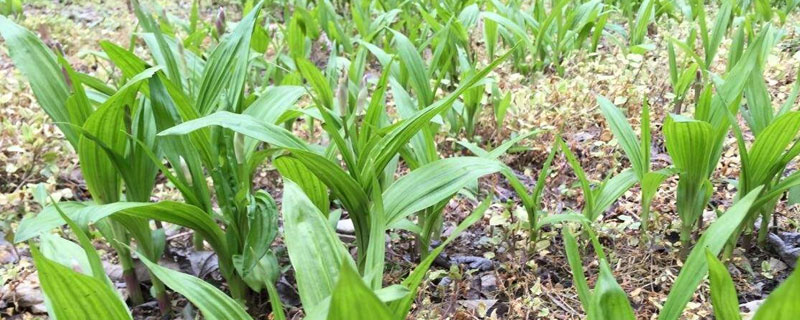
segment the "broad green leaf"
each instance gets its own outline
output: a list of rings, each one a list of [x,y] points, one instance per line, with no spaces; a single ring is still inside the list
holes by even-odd
[[[707,249],[713,255],[718,254],[745,218],[753,203],[760,192],[762,187],[758,187],[739,200],[719,218],[704,232],[687,258],[675,282],[670,289],[667,300],[659,315],[659,320],[674,320],[680,317],[685,306],[692,297],[697,287],[704,277],[708,269],[708,264],[705,257]]]
[[[113,288],[113,286],[106,274],[98,253],[96,252],[92,243],[88,236],[84,233],[76,223],[67,217],[65,213],[61,211],[57,203],[52,204],[57,210],[60,217],[65,220],[78,239],[81,247],[84,251],[91,269],[91,273],[94,278],[102,282],[107,284],[109,288]]]
[[[43,208],[39,213],[34,216],[25,218],[20,222],[19,226],[15,231],[14,243],[19,243],[35,237],[56,227],[64,224],[65,222],[60,216],[57,208],[53,204]],[[88,203],[78,202],[60,202],[58,205],[60,210],[69,216],[73,216],[74,212],[86,207]]]
[[[213,285],[208,283],[203,280],[193,276],[161,266],[156,263],[149,261],[146,257],[140,256],[141,261],[145,264],[152,274],[159,278],[166,286],[181,294],[199,309],[205,319],[252,319],[240,304],[228,296]]]
[[[0,35],[4,39],[9,55],[16,66],[28,80],[38,103],[62,131],[72,146],[77,149],[79,135],[69,125],[72,113],[77,111],[68,109],[65,104],[70,94],[59,64],[56,57],[38,37],[23,27],[16,24],[4,16],[0,16]],[[72,123],[79,126],[83,123]]]
[[[604,97],[598,95],[597,99],[604,116],[608,122],[610,129],[629,159],[636,174],[641,181],[644,177],[644,175],[648,170],[649,163],[645,163],[645,158],[641,151],[640,143],[626,117],[613,103]]]
[[[247,233],[245,239],[239,274],[246,278],[268,252],[278,230],[278,211],[276,203],[268,193],[262,190],[254,192],[247,210]]]
[[[741,319],[737,294],[733,281],[724,264],[717,259],[710,251],[706,250],[706,258],[708,266],[712,304],[714,311],[715,319],[732,320]]]
[[[295,63],[299,71],[314,90],[317,99],[320,105],[328,110],[332,110],[334,101],[333,91],[329,83],[324,76],[315,65],[306,59],[298,58]]]
[[[594,192],[591,187],[588,179],[580,164],[580,163],[563,140],[559,138],[557,141],[567,161],[573,170],[579,181],[583,194],[585,204],[584,205],[584,213],[590,220],[594,220],[596,217],[593,212],[595,205],[595,201]]]
[[[352,266],[345,263],[340,266],[339,277],[331,297],[330,306],[327,317],[328,320],[388,320],[392,319],[391,312],[383,302],[377,297],[373,291],[369,289]]]
[[[562,235],[564,239],[564,245],[573,280],[580,300],[583,306],[588,318],[594,318],[595,310],[592,301],[592,294],[585,276],[579,251],[577,242],[571,232],[566,229],[562,229]]]
[[[214,249],[220,257],[221,270],[224,274],[231,271],[223,261],[231,261],[226,244],[224,232],[208,214],[200,208],[182,203],[167,201],[155,203],[120,202],[102,205],[90,205],[79,208],[72,207],[73,211],[64,210],[65,214],[75,221],[80,225],[87,225],[113,215],[118,215],[158,220],[176,224],[189,228],[202,235]],[[66,223],[58,215],[57,210],[43,210],[40,214],[32,218],[28,219],[26,223],[21,224],[20,228],[25,230],[23,238],[29,238],[43,232],[49,231]]]
[[[638,181],[636,174],[631,169],[626,169],[602,184],[600,189],[593,191],[594,195],[594,202],[590,212],[591,212],[590,220],[594,221],[620,197]]]
[[[768,125],[755,140],[747,154],[747,162],[750,166],[747,169],[747,185],[755,186],[767,183],[775,174],[775,167],[782,158],[788,147],[795,141],[797,136],[800,131],[800,112],[789,112],[777,118]]]
[[[704,121],[700,121],[676,115],[670,115],[664,126],[664,132],[666,147],[673,161],[674,166],[690,181],[699,181],[707,176],[709,170],[707,166],[712,146],[711,136],[712,132],[711,125]]]
[[[393,30],[395,46],[398,52],[397,53],[399,59],[409,74],[409,79],[410,83],[418,97],[419,103],[422,106],[430,105],[433,101],[433,93],[430,86],[430,79],[421,56],[417,50],[406,36],[399,32]]]
[[[299,295],[307,314],[313,313],[314,309],[322,307],[321,303],[332,294],[339,276],[341,265],[348,264],[355,269],[354,262],[325,217],[309,199],[298,185],[290,180],[285,180],[282,206],[285,240],[291,263],[295,271]]]
[[[287,130],[274,124],[262,122],[248,115],[242,114],[237,114],[225,111],[219,111],[210,115],[182,123],[159,133],[158,135],[162,136],[186,134],[205,127],[212,126],[220,126],[232,130],[250,137],[270,144],[276,147],[288,148],[304,150],[310,150],[310,147],[303,141]]]
[[[218,103],[224,103],[224,108],[230,108],[236,111],[239,106],[239,99],[243,92],[245,83],[250,51],[250,43],[252,32],[263,2],[261,0],[237,25],[231,33],[226,35],[210,54],[203,72],[202,81],[198,91],[196,110],[202,115],[206,115],[218,110]]]
[[[140,86],[161,68],[155,67],[143,71],[132,78],[91,115],[83,126],[83,130],[98,138],[116,154],[122,155],[126,152],[127,138],[125,127],[125,118],[126,108],[135,108],[135,99]],[[121,176],[106,152],[97,142],[85,136],[81,136],[78,148],[78,153],[83,175],[89,190],[96,202],[101,203],[109,203],[118,201],[121,188]],[[128,188],[138,188],[134,181],[125,181],[131,184]]]
[[[637,12],[635,21],[633,26],[630,32],[630,45],[638,45],[642,44],[647,33],[647,28],[653,18],[655,11],[654,7],[656,2],[655,0],[645,0],[639,4],[639,9]]]
[[[132,319],[127,307],[114,290],[104,282],[94,277],[88,276],[52,261],[43,256],[36,246],[32,244],[31,251],[42,289],[52,307],[52,317],[60,319],[84,319],[88,316],[105,319]]]
[[[364,168],[368,168],[373,171],[382,171],[385,166],[397,155],[398,151],[406,145],[410,139],[429,123],[432,118],[448,109],[457,98],[463,93],[481,80],[492,70],[496,67],[510,55],[511,50],[486,67],[477,72],[470,78],[462,82],[458,89],[453,92],[442,99],[421,110],[413,117],[404,121],[380,140],[374,148],[377,152],[370,154],[370,158]]]
[[[473,182],[479,177],[503,170],[503,164],[493,159],[474,157],[454,157],[435,161],[410,172],[390,185],[383,194],[387,225],[391,228],[396,227],[395,223],[412,214],[434,205],[452,196],[469,183]]]
[[[604,259],[600,259],[600,274],[594,289],[592,297],[592,303],[595,309],[597,320],[631,320],[636,319],[626,294],[616,281],[607,263]]]
[[[295,181],[309,198],[322,213],[327,216],[330,210],[330,204],[327,186],[302,163],[301,161],[291,157],[279,157],[273,161],[273,164],[284,178]]]

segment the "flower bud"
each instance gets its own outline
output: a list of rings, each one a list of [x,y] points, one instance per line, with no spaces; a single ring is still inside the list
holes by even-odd
[[[187,181],[187,183],[191,186],[193,183],[191,172],[185,160],[182,156],[179,156],[180,168],[182,172],[184,177]]]
[[[79,273],[82,273],[82,268],[79,263],[76,259],[72,258],[70,262],[72,270]]]
[[[219,10],[217,18],[215,22],[215,26],[217,31],[218,37],[219,35],[220,39],[225,32],[225,16],[224,9],[221,7]]]
[[[240,132],[235,132],[234,135],[234,152],[237,163],[241,165],[245,162],[244,146],[245,144],[245,137],[244,135],[239,133]]]
[[[342,74],[337,87],[336,95],[336,99],[338,103],[340,114],[343,117],[347,115],[348,107],[347,102],[348,104],[348,79],[347,70],[345,69]]]
[[[362,80],[361,85],[356,102],[356,114],[359,115],[363,113],[365,106],[367,103],[367,96],[368,92],[366,84],[365,78],[363,79]]]

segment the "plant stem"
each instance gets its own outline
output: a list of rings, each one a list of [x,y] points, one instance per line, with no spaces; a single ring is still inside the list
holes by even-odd
[[[132,305],[136,306],[144,303],[143,297],[137,276],[135,270],[132,258],[129,251],[120,251],[118,252],[123,271],[123,278],[126,284],[129,296],[131,300]]]
[[[767,236],[769,232],[769,226],[770,218],[766,212],[762,212],[761,216],[761,220],[760,227],[758,231],[758,245],[763,247],[766,244]]]
[[[649,228],[650,212],[650,199],[646,199],[645,195],[642,193],[640,204],[641,202],[640,225],[640,235],[641,243],[643,244],[649,241],[649,236],[648,232]]]
[[[193,244],[195,251],[203,251],[204,249],[204,240],[200,234],[196,233],[194,233],[193,236]]]
[[[228,284],[231,295],[234,299],[243,303],[247,301],[248,293],[248,288],[239,274],[235,274],[228,279]]]
[[[151,279],[153,287],[154,292],[157,300],[160,312],[163,317],[167,317],[171,311],[171,303],[169,297],[166,292],[165,286],[159,279],[155,277],[151,273]]]
[[[691,224],[687,226],[682,226],[680,236],[681,245],[680,256],[683,260],[687,257],[690,251],[691,245],[691,236],[692,226]]]

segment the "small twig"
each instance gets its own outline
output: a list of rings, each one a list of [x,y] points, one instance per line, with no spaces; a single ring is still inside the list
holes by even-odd
[[[175,239],[178,238],[189,235],[191,235],[195,232],[193,230],[189,230],[191,231],[188,231],[170,236],[165,239],[168,241],[170,241]]]
[[[556,296],[551,295],[548,291],[549,290],[542,290],[547,296],[554,303],[558,306],[563,310],[573,315],[580,315],[577,311],[572,308],[562,300]],[[551,287],[552,286],[552,282],[550,282]]]

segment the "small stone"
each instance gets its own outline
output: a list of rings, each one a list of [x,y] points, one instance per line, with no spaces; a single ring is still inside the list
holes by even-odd
[[[355,231],[353,223],[351,219],[342,219],[337,222],[337,226],[336,228],[337,232],[345,234],[355,234]]]
[[[497,289],[497,279],[495,275],[493,274],[488,274],[481,276],[481,287],[482,291],[487,292],[496,291]]]

